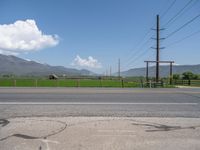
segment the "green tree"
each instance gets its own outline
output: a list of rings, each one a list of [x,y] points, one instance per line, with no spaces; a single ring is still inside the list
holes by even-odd
[[[193,79],[197,80],[198,78],[199,80],[199,75],[198,74],[194,74],[193,77]]]
[[[194,79],[195,75],[196,74],[191,73],[193,72],[188,71],[186,73],[185,71],[182,75],[182,78],[186,80],[189,80]]]
[[[172,78],[173,76],[173,79],[177,80],[180,79],[180,74],[173,74]]]

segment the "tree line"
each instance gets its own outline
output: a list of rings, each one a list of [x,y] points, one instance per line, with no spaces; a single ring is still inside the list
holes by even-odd
[[[200,80],[200,74],[195,74],[189,71],[188,71],[186,72],[185,72],[181,74],[173,74],[173,79],[176,80],[181,80],[179,79],[188,80]]]

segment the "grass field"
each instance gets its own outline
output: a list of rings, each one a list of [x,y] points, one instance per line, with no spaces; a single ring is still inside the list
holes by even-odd
[[[35,78],[19,78],[11,79],[5,78],[0,78],[0,87],[114,87],[118,88],[123,87],[128,88],[141,87],[146,87],[144,81],[143,86],[142,86],[141,81],[137,80],[123,79],[124,80],[110,79],[100,79],[102,80],[94,79],[62,79],[54,80]],[[193,86],[200,87],[200,80],[191,80],[190,82],[187,80],[176,80],[178,81],[174,81],[173,85],[168,85],[170,84],[166,81],[164,85],[165,88],[175,87],[176,85]]]
[[[130,81],[114,80],[107,80],[81,79],[63,79],[57,80],[39,79],[0,79],[0,86],[3,87],[140,87],[140,86],[139,82]]]

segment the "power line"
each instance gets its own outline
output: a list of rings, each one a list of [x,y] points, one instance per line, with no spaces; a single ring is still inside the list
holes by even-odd
[[[150,51],[147,51],[152,48],[150,48],[146,49],[145,51],[142,51],[144,52],[139,55],[137,56],[139,57],[137,57],[130,62],[124,67],[127,67],[131,65],[131,64],[142,58],[143,58],[143,55],[144,57],[146,53]]]
[[[141,39],[131,51],[130,49],[130,52],[128,53],[130,53],[128,58],[126,60],[126,64],[123,64],[123,66],[121,65],[121,68],[123,68],[124,68],[124,66],[127,66],[128,62],[132,59],[133,59],[135,55],[138,56],[135,54],[138,54],[143,47],[148,43],[150,43],[148,42],[152,39],[149,38],[146,42],[144,41],[147,36],[151,31],[149,27],[148,31],[147,29],[144,35]],[[152,20],[151,25],[152,25],[151,28],[153,27],[154,20]]]
[[[142,40],[143,42],[144,40],[150,32],[152,30],[148,30],[148,33],[147,31],[143,38],[139,41],[138,46],[135,46],[134,50],[136,47],[139,47],[138,50],[134,52],[134,53],[130,55],[128,59],[125,61],[127,62],[125,66],[124,67],[128,66],[132,63],[134,62],[144,54],[148,51],[145,51],[137,57],[136,57],[137,55],[136,54],[140,53],[141,49],[152,39],[149,39],[145,42],[142,44]],[[173,6],[175,4],[176,0],[173,0],[173,1],[169,6],[162,14],[162,16],[165,16],[168,12]],[[141,43],[142,45],[140,47],[139,46]],[[132,59],[134,61],[129,61]],[[132,58],[136,58],[137,59],[134,59]]]
[[[138,49],[128,57],[129,58],[124,61],[126,63],[121,66],[122,68],[126,68],[126,66],[129,66],[132,62],[132,60],[138,56],[141,52],[142,48],[146,45],[151,41],[150,37],[148,40],[138,47]],[[150,29],[149,31],[151,31]]]
[[[200,14],[199,14],[187,22],[179,28],[167,35],[169,36],[165,37],[168,38],[175,34],[175,33],[179,31],[183,28],[185,27],[194,21],[199,17],[200,17]]]
[[[161,16],[162,17],[164,17],[174,5],[176,1],[177,0],[174,0],[166,10]]]
[[[150,37],[144,44],[139,47],[137,51],[136,50],[133,54],[132,53],[126,61],[127,61],[127,62],[134,58],[136,55],[137,57],[137,55],[144,46],[151,41]]]
[[[168,21],[164,26],[166,26],[172,21],[179,15],[183,12],[186,7],[187,9],[188,4],[189,6],[190,4],[193,0],[190,0],[182,9],[181,8],[177,14],[176,14],[170,19]]]
[[[168,24],[168,27],[171,25],[179,18],[189,10],[194,6],[195,6],[196,3],[200,1],[198,0],[196,0],[191,6],[186,9],[183,13],[178,16],[180,17],[178,17],[172,21],[170,22],[172,23]]]
[[[161,8],[160,6],[160,10],[161,11],[157,12],[157,14],[161,14],[165,12],[164,9],[165,11],[166,6],[170,0],[166,0],[165,3],[164,2]]]
[[[142,52],[145,50],[138,49],[137,53],[130,59],[132,60],[128,59],[130,60],[125,62],[127,62],[124,66],[124,67],[128,66],[132,63],[134,62],[132,61],[136,60],[134,59],[141,55],[141,51]]]
[[[152,48],[150,48],[146,49],[143,53],[140,54],[142,55],[140,55],[135,59],[131,62],[133,63],[136,62],[136,61],[141,59],[142,58],[149,52],[151,51],[148,51]],[[131,67],[135,67],[136,65],[136,64],[132,66]],[[130,66],[130,64],[128,65]]]
[[[127,60],[126,58],[126,62],[127,62],[132,59],[132,57],[138,53],[141,49],[142,48],[151,40],[149,39],[145,42],[143,42],[147,36],[150,32],[151,30],[150,29],[148,30],[147,31],[145,34],[138,43],[139,44],[135,44],[137,45],[129,52],[131,52],[128,58]],[[136,50],[137,47],[138,50]]]
[[[199,31],[194,32],[191,34],[182,38],[183,39],[180,39],[168,45],[167,47],[170,47],[183,41],[186,39],[187,39],[195,35],[200,33],[200,29]]]

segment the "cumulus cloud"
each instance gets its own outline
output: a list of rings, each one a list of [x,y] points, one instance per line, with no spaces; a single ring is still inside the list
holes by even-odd
[[[99,61],[91,56],[87,57],[89,58],[84,59],[82,58],[78,55],[77,55],[72,64],[72,65],[77,66],[83,67],[94,68],[101,68],[102,67],[100,62],[97,62]]]
[[[58,36],[56,35],[47,35],[43,34],[41,30],[39,30],[36,24],[35,20],[34,20],[29,19],[24,21],[20,20],[17,21],[12,24],[6,24],[0,25],[0,53],[3,54],[11,54],[16,55],[20,53],[34,51],[48,47],[54,46],[58,44]]]

